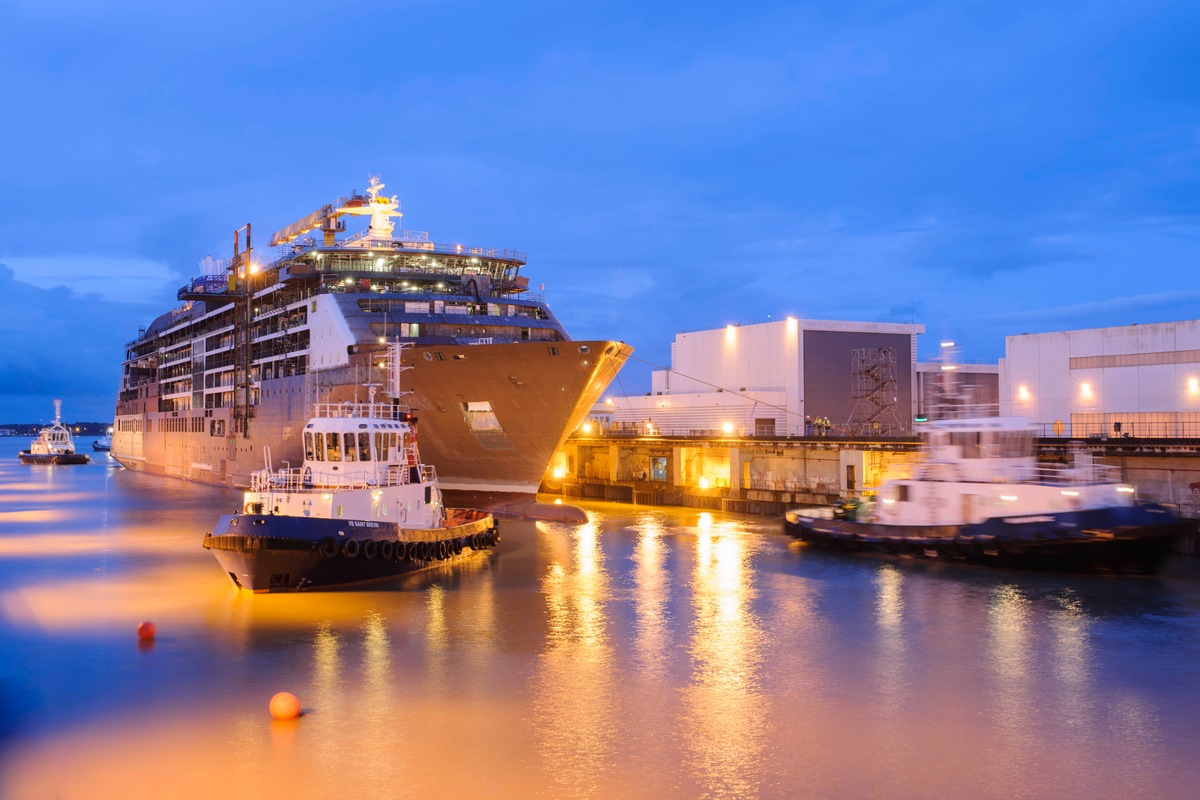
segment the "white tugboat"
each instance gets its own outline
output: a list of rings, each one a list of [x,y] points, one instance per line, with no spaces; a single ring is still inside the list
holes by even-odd
[[[44,464],[48,465],[71,464],[87,464],[90,460],[88,455],[76,452],[72,435],[68,429],[61,423],[61,399],[54,399],[55,419],[52,425],[41,430],[37,439],[32,442],[29,450],[22,450],[18,456],[23,464]]]
[[[238,587],[256,592],[304,590],[383,579],[495,546],[501,538],[493,515],[476,509],[445,509],[433,466],[422,463],[417,448],[416,420],[408,409],[396,402],[375,402],[376,386],[369,386],[369,402],[318,403],[303,432],[304,460],[302,466],[272,470],[268,452],[266,468],[251,474],[251,488],[244,493],[242,513],[224,516],[203,542]],[[393,374],[399,376],[401,345],[392,344],[389,352]]]
[[[1155,571],[1181,529],[1178,519],[1161,505],[1135,503],[1135,487],[1120,482],[1117,468],[1080,461],[1072,466],[1041,465],[1034,456],[1034,428],[1023,419],[990,417],[977,419],[946,419],[928,423],[925,429],[925,456],[912,477],[882,483],[873,502],[837,508],[799,508],[786,512],[785,531],[796,539],[826,547],[1010,568],[1140,575]]]

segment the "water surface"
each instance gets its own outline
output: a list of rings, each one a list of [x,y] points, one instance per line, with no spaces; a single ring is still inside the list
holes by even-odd
[[[356,592],[271,595],[239,593],[199,542],[218,516],[239,506],[239,493],[127,472],[101,453],[86,467],[25,467],[14,457],[26,440],[0,439],[0,798],[652,797],[1013,797],[1056,798],[1193,797],[1200,778],[1200,570],[1193,559],[1174,557],[1159,578],[1127,579],[1045,576],[833,555],[791,543],[777,519],[605,504],[588,505],[590,523],[573,525],[504,521],[501,545],[466,562]],[[280,689],[298,694],[306,712],[298,722],[272,722],[266,703]],[[157,623],[158,640],[140,647],[134,629],[143,618]]]

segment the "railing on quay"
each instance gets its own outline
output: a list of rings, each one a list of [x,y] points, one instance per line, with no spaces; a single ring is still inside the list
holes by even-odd
[[[1200,422],[1158,422],[1123,421],[1104,423],[1070,423],[1064,422],[1040,423],[1036,424],[1037,436],[1042,439],[1058,439],[1094,441],[1107,441],[1133,439],[1200,439]]]

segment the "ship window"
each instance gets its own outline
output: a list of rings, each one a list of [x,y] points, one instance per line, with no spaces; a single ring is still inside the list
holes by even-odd
[[[356,439],[355,434],[351,432],[344,433],[345,451],[345,460],[348,462],[352,462],[356,461]]]
[[[909,485],[905,483],[901,483],[897,485],[897,496],[896,498],[898,502],[907,502],[909,499]]]
[[[314,459],[313,436],[312,432],[304,432],[304,439],[305,459],[310,461]]]
[[[558,348],[552,346],[547,348],[549,355],[554,356],[558,356],[559,354]]]
[[[316,461],[324,461],[324,453],[325,447],[324,434],[319,432],[314,434],[314,457]]]
[[[359,457],[359,461],[371,461],[370,446],[370,434],[364,431],[360,431],[358,435]]]
[[[327,460],[332,462],[341,461],[340,436],[335,433],[329,433],[326,437],[326,448]]]

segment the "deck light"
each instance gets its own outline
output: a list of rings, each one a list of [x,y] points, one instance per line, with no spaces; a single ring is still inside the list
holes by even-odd
[[[1001,495],[1000,498],[1001,500],[1011,502],[1015,501],[1019,498],[1014,495]]]
[[[727,435],[731,434],[733,431],[733,425],[729,422],[725,422],[722,426],[723,433]]]
[[[1131,494],[1135,491],[1134,487],[1130,486],[1126,486],[1122,485],[1117,487],[1117,493],[1127,493]]]
[[[1074,490],[1061,490],[1061,495],[1069,497],[1075,497],[1079,496],[1079,492]]]
[[[1018,399],[1022,401],[1028,401],[1030,398],[1030,394],[1029,389],[1023,385],[1018,388]]]

